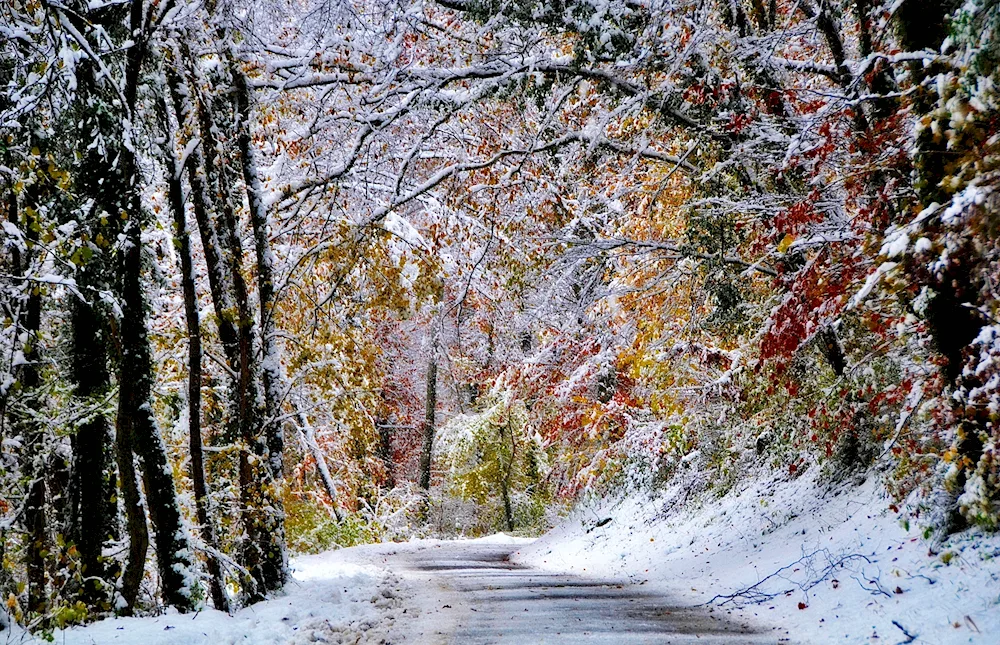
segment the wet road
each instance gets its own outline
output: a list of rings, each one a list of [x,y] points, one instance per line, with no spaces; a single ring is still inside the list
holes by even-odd
[[[646,592],[643,586],[541,571],[510,563],[507,558],[517,545],[457,542],[440,544],[423,550],[390,556],[386,562],[406,580],[414,595],[414,609],[409,616],[399,616],[391,633],[379,640],[388,644],[412,643],[434,645],[452,643],[456,645],[501,644],[530,645],[547,643],[682,644],[690,643],[732,645],[786,642],[771,634],[755,633],[750,626],[729,621],[721,612],[698,608],[686,608],[664,596]]]

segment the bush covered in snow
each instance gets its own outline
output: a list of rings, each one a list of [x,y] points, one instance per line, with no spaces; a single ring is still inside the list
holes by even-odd
[[[439,432],[435,449],[440,466],[445,472],[444,492],[481,505],[490,518],[491,527],[509,531],[537,528],[544,517],[548,491],[543,482],[548,468],[542,438],[530,428],[528,415],[523,402],[514,398],[510,390],[495,392],[484,399],[480,412],[453,417]]]

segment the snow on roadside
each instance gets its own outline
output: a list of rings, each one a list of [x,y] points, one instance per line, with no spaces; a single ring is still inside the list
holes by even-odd
[[[888,507],[891,501],[873,477],[860,487],[822,491],[815,468],[795,480],[780,476],[752,482],[748,487],[692,508],[684,503],[685,491],[678,485],[655,496],[639,492],[616,502],[606,501],[579,508],[562,525],[532,544],[522,547],[513,560],[545,569],[630,580],[696,604],[755,586],[763,603],[751,603],[747,597],[715,599],[716,612],[724,609],[736,617],[775,631],[781,639],[802,643],[1000,643],[1000,537],[966,531],[932,551],[916,527],[904,528]]]
[[[349,562],[344,556],[350,549],[297,558],[291,561],[295,579],[288,584],[283,594],[239,611],[232,615],[210,609],[194,614],[169,613],[156,617],[107,619],[85,626],[55,632],[55,643],[62,645],[111,645],[116,643],[150,645],[302,645],[314,643],[358,643],[386,612],[399,605],[400,601],[394,592],[396,581],[393,573],[372,564]],[[5,642],[35,645],[44,641],[25,636],[21,633],[7,632]]]
[[[290,562],[294,577],[281,595],[241,610],[232,615],[210,609],[194,614],[168,613],[162,616],[106,619],[89,625],[55,631],[54,642],[60,645],[111,645],[115,644],[168,645],[301,645],[317,643],[342,644],[382,643],[385,635],[393,632],[397,620],[410,621],[423,611],[432,622],[441,618],[430,615],[440,604],[436,595],[389,570],[387,556],[435,548],[445,541],[428,539],[399,543],[374,544],[295,558]],[[15,626],[0,633],[0,644],[40,645],[46,641],[31,636]],[[474,541],[497,544],[522,545],[529,540],[498,534]],[[407,607],[418,610],[404,617]]]

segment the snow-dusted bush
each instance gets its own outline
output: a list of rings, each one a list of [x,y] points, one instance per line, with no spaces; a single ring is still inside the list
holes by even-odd
[[[445,491],[464,500],[473,501],[499,516],[497,524],[507,530],[536,527],[544,513],[544,492],[542,484],[548,466],[542,440],[528,425],[528,414],[523,402],[514,398],[510,390],[492,393],[487,399],[481,412],[456,416],[439,431],[436,446],[437,460],[445,470]]]
[[[350,512],[341,513],[339,519],[319,494],[287,493],[284,499],[288,543],[290,551],[297,554],[312,554],[333,548],[340,548],[386,541],[402,541],[421,535],[419,513],[422,498],[416,487],[411,484],[386,490],[381,489],[373,500],[359,500],[359,508]]]

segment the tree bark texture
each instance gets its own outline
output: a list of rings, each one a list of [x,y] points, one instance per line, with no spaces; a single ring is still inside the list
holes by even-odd
[[[178,70],[168,65],[168,82],[176,112],[187,121],[197,115],[197,130],[202,143],[191,153],[191,163],[204,172],[189,172],[194,197],[195,215],[204,249],[220,336],[233,377],[232,398],[228,436],[240,444],[238,468],[244,541],[240,549],[242,564],[252,575],[247,598],[252,601],[261,600],[267,592],[281,588],[287,571],[280,500],[274,483],[268,447],[261,428],[262,413],[257,384],[258,358],[254,346],[254,323],[244,271],[243,252],[233,200],[232,176],[222,165],[219,154],[217,101],[204,90],[207,86],[187,45],[181,41],[175,53],[189,62],[187,73],[189,81],[186,85]]]
[[[437,402],[437,364],[436,357],[437,343],[436,338],[432,343],[430,356],[427,367],[425,393],[425,416],[423,426],[423,443],[420,464],[420,487],[427,491],[430,487],[431,477],[433,444],[435,432],[435,417]]]
[[[219,238],[218,227],[214,212],[219,189],[218,144],[214,132],[215,125],[209,97],[202,92],[204,81],[199,72],[196,60],[183,39],[175,50],[167,49],[166,78],[177,117],[182,126],[198,136],[201,143],[192,150],[188,162],[188,181],[192,189],[194,213],[205,257],[209,285],[218,328],[219,338],[231,368],[235,370],[239,362],[236,309]],[[187,81],[178,64],[178,60],[187,61]]]
[[[126,518],[126,527],[129,538],[129,552],[121,582],[121,593],[124,603],[122,614],[129,615],[133,613],[144,571],[149,542],[145,511],[139,490],[134,461],[133,438],[130,420],[126,417],[119,415],[116,431],[116,439],[115,443],[122,502]]]
[[[29,481],[24,516],[28,545],[26,551],[26,560],[28,579],[28,610],[40,614],[47,610],[47,584],[45,552],[49,549],[46,518],[46,484],[44,436],[32,411],[38,405],[37,392],[41,382],[38,366],[40,358],[38,346],[41,317],[41,297],[39,288],[29,288],[20,325],[28,336],[23,351],[25,362],[19,369],[19,378],[27,410],[20,420],[22,433],[27,441],[25,455],[27,476]],[[27,240],[37,242],[36,224],[26,211],[25,231]],[[25,275],[30,270],[31,256],[30,248],[22,260],[21,273]]]

